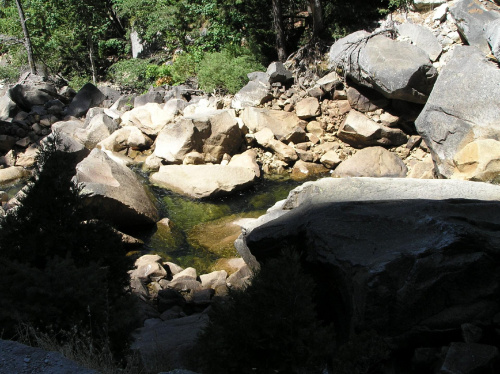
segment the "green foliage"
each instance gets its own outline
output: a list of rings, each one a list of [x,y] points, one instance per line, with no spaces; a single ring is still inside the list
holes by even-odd
[[[131,266],[130,260],[125,256],[120,237],[104,222],[87,219],[80,187],[72,183],[75,161],[71,155],[57,150],[58,136],[51,137],[43,145],[38,156],[34,176],[26,189],[18,207],[10,210],[6,216],[0,220],[0,284],[0,330],[4,330],[4,336],[11,337],[16,332],[12,330],[17,323],[27,323],[42,331],[53,333],[68,331],[90,332],[97,336],[111,337],[114,348],[121,349],[126,342],[131,323],[130,306],[124,309],[124,304],[131,302],[124,292],[128,279],[127,271]]]
[[[109,68],[108,73],[110,79],[111,79],[116,83],[125,88],[140,91],[147,89],[147,87],[153,83],[153,78],[147,76],[148,68],[150,65],[148,60],[140,59],[131,59],[129,60],[123,60],[116,63]]]
[[[304,273],[297,257],[293,255],[288,255],[283,258],[269,261],[252,280],[252,284],[245,291],[231,292],[228,298],[215,303],[210,314],[210,323],[199,338],[197,355],[200,359],[201,368],[203,373],[320,373],[332,353],[333,329],[329,326],[323,326],[317,319],[311,293],[314,288],[313,280]]]
[[[201,88],[208,92],[216,90],[234,94],[242,88],[248,81],[247,74],[254,71],[264,71],[265,69],[247,50],[240,48],[236,49],[224,49],[223,51],[206,54],[200,64],[198,74],[198,80]]]
[[[0,81],[4,81],[7,83],[14,83],[18,80],[20,73],[19,69],[15,67],[11,66],[0,66]]]

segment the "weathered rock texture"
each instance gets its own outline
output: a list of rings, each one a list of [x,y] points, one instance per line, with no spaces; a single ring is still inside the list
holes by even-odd
[[[396,41],[381,35],[371,36],[365,32],[359,31],[335,42],[330,51],[330,63],[345,70],[346,74],[359,84],[375,89],[388,98],[397,99],[418,103],[425,103],[431,91],[437,75],[437,71],[432,65],[427,54],[418,47],[402,42]]]
[[[439,189],[451,181],[413,181],[396,182],[392,180],[378,185],[378,197],[372,201],[365,201],[374,196],[359,188],[362,202],[344,201],[337,197],[337,189],[328,189],[329,193],[325,194],[324,186],[308,184],[309,197],[302,196],[301,205],[253,229],[244,238],[251,253],[260,262],[279,255],[284,247],[293,247],[303,254],[306,269],[312,269],[320,290],[318,300],[320,310],[325,307],[325,317],[334,320],[340,340],[347,338],[356,331],[374,329],[381,335],[391,338],[396,346],[429,344],[453,331],[461,332],[461,325],[472,320],[489,324],[494,315],[500,311],[500,250],[498,201],[399,199],[413,196],[416,185],[431,186],[420,193],[433,198],[455,195]],[[495,190],[498,197],[500,187],[479,185],[470,188],[481,190],[479,196],[489,189]],[[354,183],[368,184],[365,179],[356,179]],[[461,191],[458,195],[474,197]],[[385,196],[394,199],[389,201],[380,198]]]
[[[455,48],[452,59],[443,69],[425,107],[415,122],[416,128],[429,147],[438,171],[443,177],[449,177],[454,174],[455,167],[453,161],[454,155],[474,139],[500,139],[500,107],[491,103],[500,101],[500,71],[496,65],[486,60],[481,52],[473,47],[462,46]]]
[[[111,221],[119,226],[128,226],[154,224],[158,219],[158,213],[147,194],[143,186],[132,171],[125,166],[110,159],[103,151],[96,148],[81,162],[76,167],[77,172],[75,178],[76,182],[83,184],[83,192],[86,196],[87,203]]]

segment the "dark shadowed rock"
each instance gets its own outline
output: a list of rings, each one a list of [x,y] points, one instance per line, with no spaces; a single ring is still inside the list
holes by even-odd
[[[99,106],[105,99],[106,97],[97,87],[90,83],[87,83],[81,88],[71,102],[67,110],[66,114],[69,116],[79,117],[84,116],[91,107]]]
[[[56,87],[50,84],[38,83],[34,85],[23,85],[19,84],[15,86],[9,90],[8,94],[13,101],[23,110],[30,112],[34,106],[43,106],[47,102],[53,99],[57,92]]]
[[[494,365],[498,360],[499,356],[498,348],[490,345],[471,343],[454,342],[450,346],[448,350],[443,364],[440,373],[447,374],[456,374],[492,373],[496,372]]]
[[[401,201],[327,202],[320,192],[318,196],[322,203],[307,200],[298,207],[252,230],[246,236],[246,244],[259,263],[280,254],[282,249],[292,246],[302,253],[306,268],[314,269],[313,274],[319,286],[319,309],[328,310],[327,317],[336,322],[338,336],[341,340],[350,336],[351,332],[373,329],[383,336],[390,337],[396,346],[426,343],[430,345],[453,330],[460,334],[461,325],[472,320],[488,325],[500,309],[500,250],[500,237],[497,231],[500,226],[499,201],[444,200],[407,200]],[[389,189],[385,194],[390,195],[393,191]]]
[[[269,76],[269,82],[272,83],[278,82],[283,83],[285,83],[289,81],[294,78],[293,77],[292,72],[291,72],[284,67],[283,63],[279,62],[273,62],[268,66],[267,73]]]
[[[93,370],[82,367],[75,362],[64,357],[61,353],[48,351],[38,348],[30,347],[20,343],[12,341],[0,340],[0,373],[35,373],[58,374],[65,374],[69,373],[80,374],[98,374],[98,372]]]
[[[360,112],[367,112],[374,111],[380,108],[386,108],[389,104],[389,100],[382,95],[376,91],[366,88],[360,87],[356,87],[350,86],[346,91],[348,101],[352,108]]]

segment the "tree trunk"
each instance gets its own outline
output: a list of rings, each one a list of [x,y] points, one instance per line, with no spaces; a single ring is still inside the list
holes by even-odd
[[[91,65],[92,76],[93,84],[96,85],[97,80],[97,76],[95,63],[94,58],[94,45],[90,31],[88,29],[87,34],[87,39],[89,51],[89,57]]]
[[[276,47],[278,55],[278,59],[283,62],[287,59],[286,47],[286,42],[283,24],[282,11],[281,4],[281,0],[272,0],[273,24],[276,36]]]
[[[26,24],[25,16],[20,0],[16,0],[16,3],[19,15],[20,20],[24,35],[25,40],[24,43],[27,50],[28,57],[28,61],[32,75],[37,73],[36,68],[34,61],[34,56],[30,38],[28,30]]]
[[[313,29],[312,38],[317,38],[324,28],[323,14],[321,0],[309,0],[309,2],[312,14],[313,22]]]

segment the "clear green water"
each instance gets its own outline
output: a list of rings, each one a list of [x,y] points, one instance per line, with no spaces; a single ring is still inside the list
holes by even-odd
[[[161,218],[168,217],[172,223],[171,229],[160,226],[144,238],[146,250],[150,252],[159,254],[164,258],[185,267],[191,266],[196,268],[199,273],[210,272],[214,263],[221,258],[238,256],[232,244],[240,232],[240,228],[231,222],[243,218],[257,218],[276,202],[287,197],[289,191],[301,183],[282,178],[280,179],[264,179],[252,188],[238,192],[231,196],[222,198],[206,200],[194,200],[175,194],[170,191],[153,186],[149,187],[159,208]]]

